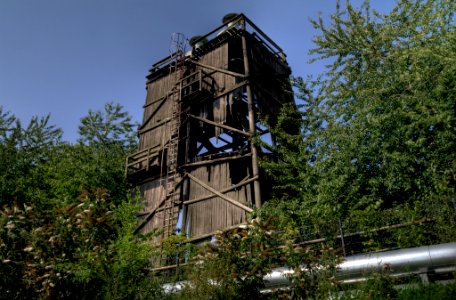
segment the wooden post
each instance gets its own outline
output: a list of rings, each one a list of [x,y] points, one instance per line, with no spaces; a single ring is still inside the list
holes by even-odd
[[[188,205],[182,202],[182,231],[187,237],[187,217]],[[182,194],[183,200],[187,200],[189,196],[189,180],[188,178],[183,181],[183,183],[182,188],[183,192]]]
[[[252,137],[254,136],[256,131],[254,115],[254,111],[253,94],[251,88],[251,82],[249,64],[247,44],[245,33],[242,37],[242,42],[244,65],[244,72],[248,82],[246,86],[247,100],[248,107],[249,127],[249,132]],[[252,160],[252,177],[257,178],[254,182],[254,190],[255,204],[256,208],[260,208],[262,204],[261,200],[261,196],[260,183],[258,177],[259,173],[257,149],[252,140],[250,142],[251,146]]]
[[[340,234],[340,235],[342,246],[343,254],[345,258],[346,256],[346,248],[345,244],[343,228],[342,227],[342,223],[339,217],[338,222],[338,223]]]
[[[230,203],[250,213],[250,212],[254,211],[249,207],[248,207],[241,203],[228,197],[215,189],[211,187],[202,181],[190,174],[187,174],[189,178],[199,185],[205,189],[221,198]]]
[[[191,145],[191,136],[190,138],[191,130],[191,125],[190,120],[187,119],[186,124],[186,129],[185,146],[186,148],[185,153],[185,157],[184,164],[188,164],[190,162],[190,158],[193,154],[193,150],[192,153],[190,149]],[[189,113],[189,108],[187,111],[187,116]]]

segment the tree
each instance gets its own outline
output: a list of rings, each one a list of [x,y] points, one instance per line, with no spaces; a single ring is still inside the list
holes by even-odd
[[[309,246],[296,246],[298,231],[288,215],[276,210],[261,210],[254,213],[246,225],[232,230],[217,233],[213,242],[207,244],[200,248],[201,252],[191,262],[187,269],[186,275],[188,280],[182,292],[177,295],[177,299],[268,299],[285,298],[289,296],[299,299],[310,297],[328,298],[337,289],[334,278],[337,258],[332,249]],[[277,267],[288,267],[295,272],[289,275],[290,283],[290,291],[284,292],[271,290],[267,295],[260,291],[266,286],[264,276]]]
[[[151,298],[154,293],[159,293],[160,288],[153,277],[147,276],[146,270],[154,253],[149,241],[142,236],[132,234],[136,221],[134,214],[140,207],[132,201],[114,206],[105,190],[93,190],[84,192],[78,203],[45,211],[35,210],[33,206],[4,206],[0,211],[0,274],[0,299],[27,299],[41,297],[56,299],[69,297],[76,299],[97,298],[120,299],[131,297]]]
[[[119,133],[130,126],[128,113],[120,111],[118,104],[107,107],[115,107],[105,115],[113,127],[106,132],[106,126],[99,130],[106,133],[102,140],[86,139],[87,143],[70,144],[60,142],[61,131],[48,124],[49,118],[33,118],[29,126],[23,129],[20,121],[10,114],[0,112],[0,146],[1,164],[5,167],[0,170],[1,181],[0,196],[0,297],[9,299],[54,298],[106,298],[111,299],[160,297],[160,287],[153,277],[146,276],[148,266],[155,253],[146,236],[133,235],[133,229],[136,224],[134,212],[140,210],[136,198],[132,197],[124,176],[124,158],[135,143]],[[81,130],[86,133],[91,131],[82,125]],[[111,135],[110,131],[118,132]]]
[[[55,126],[49,124],[50,115],[40,118],[33,116],[25,129],[19,119],[7,112],[5,114],[0,106],[0,205],[7,203],[11,205],[14,201],[22,203],[41,205],[44,200],[41,197],[47,188],[46,183],[42,177],[43,169],[50,156],[52,155],[52,149],[61,143],[62,131]]]
[[[301,191],[291,198],[292,211],[317,224],[339,219],[343,221],[350,219],[358,228],[405,222],[422,218],[430,218],[435,222],[426,235],[419,234],[421,229],[416,228],[416,234],[398,235],[403,245],[453,240],[456,222],[454,207],[456,156],[454,151],[456,138],[455,90],[456,35],[454,13],[456,7],[454,1],[441,0],[437,1],[400,1],[391,12],[383,15],[372,10],[367,2],[359,9],[353,7],[349,1],[343,9],[338,3],[336,13],[331,16],[331,24],[327,27],[321,18],[311,23],[322,33],[314,38],[316,48],[311,51],[315,60],[327,60],[329,68],[317,78],[298,82],[304,104],[302,127],[303,143],[297,142],[299,151],[290,152],[282,148],[275,150],[283,157],[295,158],[290,161],[278,160],[279,164],[264,165],[271,173],[278,168],[302,180],[289,182],[291,189],[281,182],[283,189]],[[308,120],[313,120],[313,126],[308,127]]]
[[[79,129],[80,137],[77,144],[71,145],[65,144],[55,148],[50,165],[56,167],[48,169],[48,175],[54,184],[50,187],[60,199],[68,199],[73,202],[83,189],[106,189],[116,206],[126,200],[127,192],[129,188],[124,175],[125,158],[137,145],[133,130],[134,125],[131,121],[131,117],[119,104],[107,103],[104,112],[90,110],[87,116],[81,118]]]
[[[105,104],[104,108],[104,112],[100,111],[95,111],[89,110],[89,114],[81,119],[81,125],[79,126],[80,142],[82,143],[95,144],[117,143],[121,142],[122,145],[127,147],[135,145],[135,136],[134,129],[135,125],[131,121],[131,117],[127,112],[123,111],[123,107],[117,103],[110,102]]]

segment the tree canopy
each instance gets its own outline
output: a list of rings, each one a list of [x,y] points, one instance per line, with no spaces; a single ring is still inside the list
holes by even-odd
[[[399,1],[396,7],[388,14],[380,14],[371,9],[367,1],[359,10],[347,2],[346,7],[337,6],[337,11],[331,17],[331,25],[325,25],[322,18],[311,22],[322,33],[314,38],[316,48],[311,50],[312,60],[323,60],[328,62],[327,70],[318,77],[305,80],[297,78],[295,82],[301,102],[301,134],[293,136],[286,135],[278,128],[275,132],[281,145],[276,150],[276,159],[263,164],[267,171],[278,179],[275,198],[285,200],[282,205],[289,206],[304,219],[316,222],[334,219],[361,221],[370,226],[405,222],[421,218],[431,218],[440,224],[434,228],[442,240],[450,240],[455,238],[445,233],[455,225],[454,199],[456,162],[454,149],[456,140],[455,87],[456,36],[454,13],[456,7],[454,1]],[[285,111],[281,122],[298,122]]]
[[[25,128],[15,116],[0,109],[0,263],[0,299],[63,298],[85,299],[105,298],[110,299],[130,297],[153,297],[154,290],[159,291],[151,277],[143,276],[155,251],[145,237],[133,234],[136,218],[134,213],[141,208],[130,192],[124,177],[124,158],[135,146],[130,115],[119,105],[108,103],[105,112],[89,112],[88,116],[81,119],[81,141],[73,145],[61,141],[61,130],[49,123],[49,116],[42,118],[34,117]]]

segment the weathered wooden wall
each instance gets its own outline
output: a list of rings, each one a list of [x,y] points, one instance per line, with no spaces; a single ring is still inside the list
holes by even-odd
[[[233,88],[236,84],[235,77],[221,72],[216,72],[197,66],[197,68],[211,73],[211,78],[213,79],[215,88],[214,91],[214,100],[201,106],[199,117],[208,118],[212,121],[222,124],[226,122],[226,117],[228,101],[228,96],[218,97],[222,92]],[[221,69],[228,70],[229,60],[229,43],[226,43],[201,57],[198,62],[205,65]],[[213,132],[217,136],[223,132],[223,128],[215,127]]]
[[[169,95],[176,82],[176,73],[172,73],[171,75],[166,75],[148,83],[147,86],[147,91],[146,102],[144,106],[143,123],[141,126],[139,140],[140,140],[139,149],[140,150],[150,147],[156,144],[164,145],[169,139],[170,131],[169,121],[160,125],[159,124],[171,117],[171,103]]]
[[[197,182],[190,180],[189,201],[205,197],[211,197],[207,199],[193,204],[188,205],[188,216],[189,224],[188,231],[192,237],[206,234],[244,222],[246,217],[246,211],[215,195],[199,184]],[[236,183],[232,181],[232,175],[230,172],[229,162],[198,167],[189,173],[217,191],[222,191],[228,189]],[[245,205],[252,204],[252,199],[251,186],[248,184],[231,191],[222,194]]]
[[[251,72],[255,79],[255,84],[254,89],[259,105],[259,109],[264,113],[270,115],[276,115],[281,109],[283,104],[293,102],[293,95],[290,90],[286,92],[290,87],[289,81],[290,69],[283,61],[273,54],[259,43],[252,39],[250,44],[251,54],[251,64],[252,68]]]
[[[229,43],[224,44],[199,58],[198,62],[202,64],[217,68],[223,69],[227,70],[229,63]],[[220,72],[216,72],[211,75],[214,80],[215,80],[216,84],[216,91],[228,90],[229,88],[233,87],[235,83],[234,81],[234,77]],[[201,68],[200,66],[196,68]]]
[[[144,203],[144,209],[139,213],[143,213],[146,217],[148,212],[158,209],[159,205],[159,200],[165,196],[164,180],[156,179],[145,183],[140,186],[140,192],[142,196]],[[154,228],[158,228],[161,226],[160,221],[163,218],[162,213],[157,213],[142,229],[142,233],[146,233],[150,232]]]
[[[164,222],[164,216],[163,209],[160,208],[160,204],[166,195],[165,185],[166,183],[166,178],[162,179],[158,178],[158,179],[148,181],[140,185],[140,193],[142,196],[144,207],[138,214],[141,218],[146,218],[150,212],[154,211],[153,217],[140,229],[143,234],[151,232],[154,229],[162,229]],[[174,211],[178,211],[178,207],[174,207]],[[178,187],[176,192],[180,192],[180,187]]]
[[[205,76],[210,77],[210,86],[206,86],[206,96],[199,97],[193,90],[193,84],[187,92],[191,97],[181,99],[181,112],[180,121],[183,126],[179,135],[180,144],[179,156],[185,154],[186,159],[178,159],[178,177],[183,179],[177,189],[179,200],[174,210],[175,214],[180,210],[187,213],[181,217],[185,222],[181,227],[192,237],[203,236],[245,222],[247,213],[254,204],[254,182],[259,177],[253,176],[252,165],[252,154],[246,153],[251,150],[248,138],[250,130],[248,120],[246,84],[250,84],[241,76],[233,76],[234,73],[243,72],[244,66],[241,36],[230,37],[226,42],[219,43],[197,57],[196,62],[184,57],[180,72],[153,71],[149,77],[146,100],[144,107],[143,123],[139,130],[139,151],[152,147],[155,154],[154,162],[166,164],[167,147],[171,138],[171,123],[173,104],[173,99],[169,96],[174,88],[178,88],[180,80],[176,74],[185,78],[182,84],[192,84],[192,75],[201,71]],[[283,103],[291,101],[290,95],[284,94],[282,84],[289,74],[289,67],[252,37],[249,37],[249,56],[252,78],[255,82],[254,93],[257,113],[263,111],[267,114],[276,114]],[[163,227],[165,215],[163,205],[170,191],[166,190],[167,166],[157,167],[138,184],[146,207],[139,214],[144,221],[141,232],[146,233]],[[229,149],[239,149],[230,154],[222,150],[211,150],[214,154],[206,155],[196,153],[197,145],[204,143],[212,143],[211,138],[224,139],[220,135],[225,132],[225,144],[227,137],[238,144]],[[215,126],[211,122],[231,127],[223,128]],[[203,119],[190,117],[185,113],[189,113]]]

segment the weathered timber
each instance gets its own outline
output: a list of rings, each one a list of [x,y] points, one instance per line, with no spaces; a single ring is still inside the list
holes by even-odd
[[[221,190],[220,193],[225,193],[231,191],[248,184],[252,182],[258,178],[254,178],[256,177],[245,180],[244,180],[241,182],[228,188]],[[184,205],[187,205],[195,203],[212,198],[219,195],[215,194],[214,194],[212,195],[205,196],[195,199],[188,200],[183,202]]]
[[[248,212],[253,212],[253,209],[242,204],[224,195],[220,192],[216,190],[190,174],[188,174],[189,178],[197,183],[204,188],[210,192],[227,201],[234,205],[239,207]]]
[[[151,218],[160,207],[165,201],[167,196],[161,199],[158,206],[154,209],[152,211],[148,212],[148,214],[142,222],[135,228],[134,233],[137,233]],[[185,175],[184,178],[183,176],[177,184],[176,182],[175,188],[177,188],[183,181],[186,177]]]
[[[169,96],[165,95],[167,96],[164,96],[160,98],[150,102],[143,105],[143,108],[147,108],[149,106],[162,101],[167,100],[165,99]]]
[[[160,101],[154,103],[159,103],[159,104],[154,110],[147,118],[143,123],[138,129],[139,131],[143,130],[146,125],[147,127],[147,125],[152,118],[159,112],[165,102],[166,98],[166,97]]]
[[[258,207],[262,205],[262,191],[266,196],[271,185],[267,178],[261,177],[258,167],[258,156],[261,150],[250,139],[257,135],[266,141],[266,131],[259,121],[265,118],[273,125],[283,104],[294,100],[283,86],[290,86],[287,77],[291,74],[282,50],[243,14],[236,19],[221,25],[204,36],[207,40],[206,44],[195,47],[185,56],[182,45],[174,43],[173,49],[181,49],[153,65],[147,77],[143,121],[138,131],[139,141],[137,152],[126,159],[126,175],[131,183],[139,187],[146,208],[138,214],[143,220],[136,230],[144,233],[164,228],[164,237],[176,233],[176,218],[181,215],[181,230],[193,237],[209,236],[218,231],[245,223],[253,206]]]
[[[217,97],[223,97],[230,94],[239,89],[245,86],[249,83],[249,81],[245,80],[241,82],[237,84],[236,84],[229,89],[227,90],[223,90],[223,92],[219,93],[216,94]]]
[[[234,72],[224,69],[212,66],[207,65],[196,61],[192,61],[193,63],[194,64],[203,68],[209,69],[211,70],[236,77],[242,78],[246,78],[247,77],[243,74],[239,74],[241,73]]]
[[[242,131],[238,129],[225,125],[211,121],[207,119],[203,118],[193,115],[189,114],[188,116],[198,120],[214,126],[229,130],[237,133],[242,135],[250,137],[251,135],[250,133]]]
[[[248,111],[249,125],[250,135],[254,136],[256,131],[255,122],[255,116],[253,98],[253,94],[250,85],[247,85],[246,87],[248,103]],[[242,48],[244,59],[244,69],[247,78],[250,74],[250,68],[248,54],[247,44],[246,37],[242,35]],[[252,163],[253,177],[258,177],[259,171],[257,152],[256,144],[252,143],[251,142]],[[260,183],[258,179],[254,181],[254,186],[255,204],[257,208],[260,208],[262,203],[261,198]]]
[[[208,165],[222,162],[234,160],[251,156],[251,155],[249,152],[248,154],[225,157],[209,160],[205,160],[192,163],[186,164],[181,167],[185,168],[189,168],[199,166]]]
[[[171,121],[171,118],[169,117],[159,122],[154,124],[150,127],[140,130],[139,129],[139,134],[142,134],[148,131],[150,131],[166,123]]]

